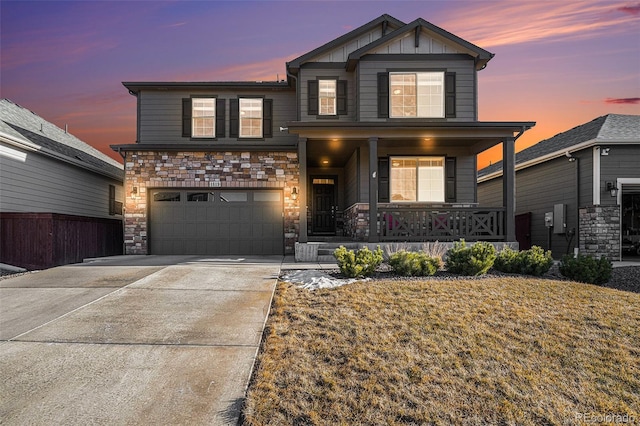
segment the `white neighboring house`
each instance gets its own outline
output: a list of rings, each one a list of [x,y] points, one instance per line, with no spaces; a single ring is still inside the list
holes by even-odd
[[[1,99],[0,107],[0,262],[29,269],[38,269],[71,263],[81,262],[83,258],[121,254],[123,245],[123,165],[29,110],[7,99]]]

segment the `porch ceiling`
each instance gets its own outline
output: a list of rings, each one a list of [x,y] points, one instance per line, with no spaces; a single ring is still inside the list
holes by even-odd
[[[354,122],[288,122],[289,132],[308,139],[307,152],[309,167],[342,167],[358,146],[366,145],[369,138],[377,136],[379,148],[403,147],[411,150],[422,149],[429,152],[439,151],[446,154],[448,148],[456,147],[468,150],[469,154],[477,154],[510,138],[533,127],[536,122],[444,122],[430,123],[411,121],[374,123]]]

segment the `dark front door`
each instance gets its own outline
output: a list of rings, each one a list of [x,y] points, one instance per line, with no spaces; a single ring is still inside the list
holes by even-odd
[[[516,240],[518,241],[520,250],[529,250],[531,247],[531,212],[529,212],[524,214],[516,215],[515,219],[516,235]]]
[[[313,184],[312,233],[335,233],[335,184]]]

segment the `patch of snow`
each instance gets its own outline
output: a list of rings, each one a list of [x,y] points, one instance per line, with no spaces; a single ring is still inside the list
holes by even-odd
[[[294,284],[302,288],[310,290],[341,287],[340,286],[353,283],[359,281],[363,281],[363,279],[358,279],[352,278],[348,279],[335,278],[324,272],[317,270],[294,270],[290,271],[286,271],[281,277],[280,280]]]

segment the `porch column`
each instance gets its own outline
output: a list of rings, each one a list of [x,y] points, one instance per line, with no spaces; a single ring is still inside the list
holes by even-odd
[[[307,138],[299,137],[298,140],[298,150],[299,172],[299,194],[298,198],[299,212],[299,229],[298,242],[303,243],[308,242],[307,227],[307,167]]]
[[[377,149],[378,137],[370,137],[368,141],[369,153],[369,242],[374,243],[379,241],[377,225],[377,221],[378,211],[377,207],[378,199],[378,156]]]
[[[506,138],[503,142],[503,204],[505,208],[505,235],[506,241],[511,242],[516,241],[515,232],[516,187],[515,184],[516,179],[515,168],[515,138]]]

